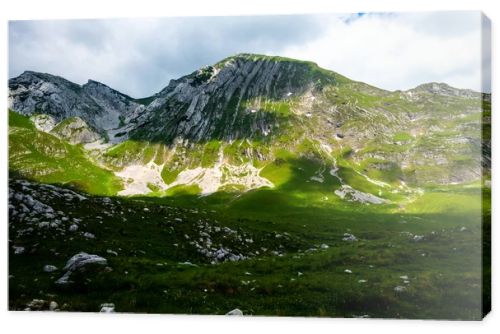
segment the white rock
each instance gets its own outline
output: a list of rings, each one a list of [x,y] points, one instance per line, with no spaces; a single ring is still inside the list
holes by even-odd
[[[86,252],[80,252],[69,259],[63,269],[67,272],[60,278],[55,282],[58,284],[68,284],[72,281],[69,280],[72,273],[90,264],[107,265],[107,260],[104,258],[97,255],[85,253]]]
[[[106,249],[108,250],[106,251],[109,255],[110,254],[117,256],[119,254],[117,252],[110,249]]]
[[[14,254],[19,255],[19,254],[23,254],[25,251],[25,247],[21,246],[13,246],[14,252]]]
[[[344,234],[342,239],[343,241],[354,242],[359,240],[352,234],[346,233],[344,233]]]
[[[52,311],[56,310],[58,307],[58,306],[57,302],[53,301],[51,301],[49,305],[49,310]]]
[[[345,269],[344,272],[350,274],[353,272],[349,269]]]
[[[406,289],[406,287],[402,286],[396,286],[394,289],[394,291],[399,292],[404,292]]]
[[[413,238],[414,241],[417,242],[418,242],[424,239],[424,236],[422,235],[414,235]]]
[[[89,232],[85,232],[84,234],[83,232],[83,236],[88,239],[94,239],[95,237],[95,235]]]
[[[237,308],[232,310],[227,313],[226,314],[226,315],[235,316],[243,316],[243,312],[239,309]]]
[[[43,271],[46,272],[53,272],[57,270],[57,267],[53,265],[46,265],[43,267]]]
[[[115,311],[115,305],[112,303],[104,303],[100,305],[102,306],[101,307],[100,312],[103,313],[114,313]]]
[[[78,230],[78,225],[74,224],[73,224],[71,225],[70,226],[68,230],[71,232],[74,232]]]

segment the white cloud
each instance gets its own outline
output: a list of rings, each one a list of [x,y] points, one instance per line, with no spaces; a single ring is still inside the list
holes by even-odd
[[[455,87],[480,90],[481,86],[480,76],[481,70],[480,25],[479,13],[458,16],[464,21],[447,24],[448,19],[440,23],[441,15],[431,14],[427,18],[426,14],[396,15],[366,15],[347,24],[343,20],[335,19],[331,20],[328,31],[316,39],[302,45],[291,46],[282,51],[286,56],[316,61],[319,65],[341,73],[353,79],[366,82],[382,88],[392,90],[412,88],[419,84],[432,81],[445,82]],[[462,22],[467,29],[454,30]]]
[[[189,73],[204,65],[210,64],[237,52],[265,53],[315,61],[322,66],[357,80],[390,90],[407,89],[429,81],[446,82],[456,87],[480,90],[481,59],[480,36],[480,14],[471,12],[435,12],[431,13],[350,15],[326,15],[143,19],[53,21],[19,21],[10,23],[9,42],[9,76],[15,76],[26,70],[42,71],[62,76],[77,83],[85,83],[89,78],[103,82],[116,89],[136,97],[151,95],[166,86],[169,80]]]

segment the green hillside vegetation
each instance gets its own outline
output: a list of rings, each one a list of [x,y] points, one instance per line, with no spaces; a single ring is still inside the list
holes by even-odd
[[[36,130],[32,122],[26,117],[10,111],[9,116],[9,169],[12,174],[46,183],[54,183],[72,186],[92,194],[101,195],[110,195],[115,194],[122,188],[120,180],[111,172],[98,166],[87,157],[83,148],[77,145],[72,145],[52,135]]]

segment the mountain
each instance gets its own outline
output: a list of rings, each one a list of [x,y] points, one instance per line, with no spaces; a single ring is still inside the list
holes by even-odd
[[[481,137],[482,110],[489,108],[489,96],[468,90],[457,89],[441,83],[424,84],[410,90],[390,92],[350,79],[309,62],[285,58],[240,53],[170,82],[164,89],[148,98],[134,99],[92,80],[81,86],[52,75],[28,72],[9,80],[9,106],[14,112],[30,117],[39,131],[45,132],[71,144],[78,144],[89,164],[112,172],[116,182],[122,182],[121,195],[148,194],[161,196],[183,191],[208,195],[220,191],[239,192],[262,187],[284,188],[294,175],[302,187],[315,182],[324,194],[337,192],[337,196],[344,199],[383,203],[398,201],[422,186],[471,183],[480,180],[482,174],[481,153],[483,149]],[[51,170],[32,170],[30,158],[11,164],[11,170],[35,179],[50,176]],[[11,142],[16,143],[19,136],[14,131],[11,135]],[[18,159],[22,152],[11,151]]]

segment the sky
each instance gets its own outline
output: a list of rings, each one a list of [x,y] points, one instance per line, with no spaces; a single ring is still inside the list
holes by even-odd
[[[10,21],[9,26],[9,77],[17,76],[26,70],[50,73],[80,84],[86,83],[88,79],[96,80],[135,98],[150,96],[159,91],[170,81],[237,53],[253,53],[284,56],[310,61],[358,81],[362,81],[388,90],[409,89],[426,82],[445,82],[455,87],[487,92],[491,90],[488,80],[489,67],[481,66],[490,62],[489,47],[481,49],[481,37],[484,29],[479,12],[422,12],[418,13],[375,13],[263,16],[196,17],[77,20]]]

